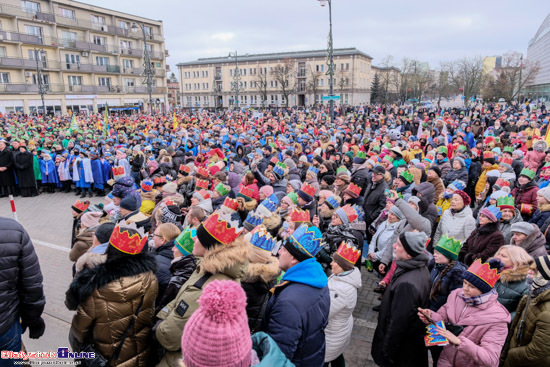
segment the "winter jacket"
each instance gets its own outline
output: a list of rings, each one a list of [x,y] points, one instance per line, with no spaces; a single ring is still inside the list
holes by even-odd
[[[511,225],[515,223],[523,221],[521,214],[517,208],[515,208],[515,213],[514,217],[510,220],[509,221],[505,221],[501,219],[499,222],[499,228],[502,233],[503,233],[505,244],[509,244],[512,238],[513,234],[511,230]]]
[[[357,170],[356,170],[352,173],[350,178],[351,182],[355,184],[361,188],[361,191],[360,196],[363,196],[369,187],[371,183],[371,181],[369,177],[369,172],[367,168],[366,167],[366,161],[365,164],[360,165]]]
[[[450,344],[444,347],[437,364],[438,367],[473,367],[498,366],[500,352],[506,338],[510,316],[507,310],[497,301],[498,295],[494,294],[485,302],[476,306],[468,306],[461,297],[462,289],[456,289],[450,294],[446,303],[436,313],[432,312],[431,318],[435,321],[441,321],[450,322],[465,327],[459,336],[462,343],[458,346]]]
[[[459,180],[465,183],[469,182],[468,181],[468,172],[466,168],[462,166],[461,168],[457,170],[453,169],[446,174],[443,178],[444,185],[447,186],[456,180]]]
[[[430,274],[432,291],[438,281],[440,281],[439,290],[432,295],[430,293],[430,302],[429,309],[436,311],[447,302],[447,299],[450,293],[456,289],[462,288],[463,282],[463,274],[466,268],[462,263],[456,261],[451,269],[446,272],[441,280],[441,275],[443,271],[449,264],[437,264],[432,260],[430,261],[434,263]]]
[[[6,148],[2,151],[0,151],[0,167],[5,167],[8,169],[4,171],[0,171],[0,187],[15,186],[14,163],[14,156],[13,152]],[[7,192],[3,193],[7,195]]]
[[[437,204],[439,200],[442,196],[444,192],[445,188],[445,187],[442,180],[438,177],[432,178],[428,177],[427,182],[432,184],[433,185],[435,190],[435,194],[433,204]]]
[[[476,184],[475,185],[475,197],[478,197],[481,192],[485,189],[485,186],[487,182],[487,172],[498,169],[498,164],[494,164],[486,168],[482,168],[482,170],[478,180]]]
[[[391,247],[395,243],[398,236],[402,231],[402,229],[406,224],[406,220],[401,220],[394,223],[390,223],[386,220],[381,223],[376,232],[373,236],[370,242],[368,250],[368,254],[373,253],[375,260],[382,262],[383,258],[384,260],[383,254],[387,251],[387,247]],[[385,262],[383,263],[387,264],[390,262]]]
[[[361,286],[361,273],[358,267],[354,267],[353,270],[337,275],[331,275],[328,281],[328,286],[330,293],[330,305],[329,320],[325,330],[326,349],[325,356],[325,362],[328,363],[334,360],[345,351],[350,341],[353,328],[353,318],[352,314],[357,302],[357,293]]]
[[[260,359],[260,363],[253,366],[256,367],[271,367],[275,366],[280,367],[292,367],[294,366],[286,356],[282,352],[275,341],[267,334],[263,332],[258,332],[252,335],[252,347]]]
[[[498,228],[498,223],[489,223],[485,225],[478,227],[474,230],[463,244],[458,259],[467,266],[471,265],[478,258],[484,261],[493,256],[500,247],[505,244],[503,235]]]
[[[173,255],[172,249],[174,245],[174,241],[172,240],[162,245],[157,248],[152,248],[151,252],[154,256],[157,264],[157,268],[155,274],[158,280],[159,296],[159,300],[164,294],[171,277],[170,270],[171,263],[174,258],[174,253]]]
[[[167,285],[163,294],[161,294],[161,298],[157,305],[155,313],[156,314],[165,306],[176,297],[181,287],[189,278],[196,268],[196,256],[192,255],[183,256],[172,261],[170,267],[170,279],[168,285]]]
[[[376,329],[374,335],[371,354],[376,364],[383,366],[401,366],[405,367],[422,366],[428,366],[427,350],[424,344],[425,327],[418,317],[417,312],[418,307],[425,308],[429,304],[430,276],[427,268],[428,254],[423,253],[407,261],[397,260],[397,269],[390,283],[383,296]]]
[[[181,359],[181,339],[185,325],[191,316],[199,307],[198,300],[205,286],[215,280],[233,280],[239,282],[246,272],[248,261],[249,248],[240,236],[233,242],[231,246],[219,245],[208,250],[203,258],[197,257],[197,267],[185,284],[181,287],[175,299],[170,302],[156,315],[161,321],[155,331],[156,339],[166,349],[166,353],[158,366],[178,367]]]
[[[40,318],[44,308],[45,300],[42,283],[43,279],[38,259],[29,235],[19,223],[11,219],[0,217],[0,335],[4,334],[18,320],[27,325],[32,324]]]
[[[530,150],[532,151],[528,151],[522,161],[524,168],[528,168],[536,172],[539,167],[541,163],[544,159],[546,155],[543,149],[543,151]]]
[[[407,202],[402,199],[396,199],[395,205],[400,209],[404,216],[407,222],[407,224],[402,230],[399,234],[409,231],[417,230],[425,233],[429,237],[431,234],[431,224],[429,220],[421,215]]]
[[[386,197],[384,193],[388,186],[384,179],[376,183],[373,182],[369,189],[365,194],[365,199],[363,205],[365,216],[365,220],[367,227],[374,221],[386,206]]]
[[[158,290],[156,277],[154,273],[156,266],[155,260],[150,254],[142,253],[133,256],[125,255],[114,257],[90,269],[83,270],[73,280],[66,294],[66,306],[71,310],[77,310],[72,321],[70,335],[71,347],[77,352],[80,348],[82,343],[93,343],[98,352],[107,359],[112,356],[119,344],[132,316],[137,312],[139,305],[143,301],[140,312],[124,343],[117,359],[111,363],[115,366],[131,367],[136,366],[150,366],[152,337],[151,330],[153,323],[154,305]]]
[[[550,218],[550,204],[544,204],[538,208],[533,215],[533,216],[529,222],[536,224],[542,231],[542,227],[548,218]]]
[[[247,304],[246,308],[248,319],[249,327],[252,334],[260,329],[262,321],[270,294],[270,289],[276,284],[277,278],[281,272],[278,266],[278,261],[276,257],[271,257],[268,263],[249,263],[248,269],[241,281],[241,285],[245,292],[247,297]]]
[[[34,157],[31,152],[26,151],[24,152],[18,152],[14,154],[14,165],[16,169],[18,184],[20,188],[32,188],[36,187],[36,183],[34,175],[33,162]]]
[[[433,185],[428,182],[423,182],[416,186],[413,190],[413,195],[418,197],[417,193],[421,194],[419,205],[419,213],[430,221],[430,228],[434,228],[436,224],[439,214],[437,208],[433,202],[435,198],[435,189]],[[430,236],[430,234],[427,235]]]
[[[526,308],[528,297],[524,296],[520,302],[504,347],[502,351],[500,360],[503,367],[522,367],[520,366],[545,367],[550,366],[550,328],[547,326],[550,325],[550,290],[546,290],[537,296],[530,299],[529,307]],[[523,334],[520,340],[517,339],[518,330],[523,318],[525,321]]]
[[[92,245],[93,240],[93,236],[98,226],[93,227],[84,229],[80,233],[76,235],[74,244],[69,253],[69,257],[70,261],[75,262],[85,253],[89,250]]]
[[[521,299],[528,291],[528,286],[526,282],[526,278],[529,270],[529,265],[521,265],[514,269],[506,269],[502,271],[499,279],[495,286],[495,288],[498,294],[498,301],[506,308],[513,318],[518,305]]]
[[[320,264],[312,258],[303,261],[287,270],[281,281],[273,290],[273,294],[268,303],[262,325],[262,329],[274,339],[285,356],[298,367],[303,366],[323,366],[325,358],[325,335],[324,330],[328,322],[330,303],[329,290],[327,286],[328,280]]]
[[[537,207],[537,196],[538,188],[535,183],[532,181],[524,185],[516,187],[512,190],[511,194],[515,199],[515,205],[517,209],[521,212],[524,219],[530,219],[532,215],[535,211]]]
[[[533,227],[533,233],[524,238],[524,239],[521,243],[517,244],[513,237],[510,242],[511,245],[516,245],[525,249],[530,256],[534,258],[547,255],[546,247],[546,240],[543,234],[535,224],[531,224]]]
[[[455,238],[455,240],[462,242],[468,238],[475,229],[476,223],[471,210],[470,206],[465,206],[459,213],[453,213],[452,209],[446,210],[443,214],[435,232],[433,239],[434,246],[436,245],[440,238],[444,235]]]
[[[445,158],[444,160],[440,162],[439,161],[433,162],[440,168],[441,172],[441,177],[446,177],[446,175],[450,172],[452,168],[448,158]]]

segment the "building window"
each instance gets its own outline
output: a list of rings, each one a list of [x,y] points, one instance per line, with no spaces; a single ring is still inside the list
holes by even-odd
[[[7,56],[6,49],[4,46],[0,46],[0,57],[2,58]]]
[[[61,17],[68,18],[74,20],[75,18],[75,11],[71,9],[61,8],[62,7],[58,8],[59,12],[59,14]]]
[[[230,76],[233,76],[233,69],[230,69],[229,72],[230,72]]]
[[[109,58],[107,57],[96,57],[96,65],[101,66],[108,66],[109,64]]]
[[[125,21],[119,20],[117,23],[118,27],[124,29],[126,29],[126,31],[129,27],[127,22]]]
[[[104,25],[106,24],[105,19],[106,18],[102,16],[92,15],[91,17],[93,25],[94,24]]]
[[[246,76],[246,68],[245,68],[243,69],[242,70],[242,75]]]
[[[120,44],[121,49],[123,49],[127,50],[131,49],[131,41],[122,40],[121,39]]]
[[[75,65],[80,66],[80,55],[76,54],[65,54],[66,66],[67,69],[71,69],[73,68],[72,65]]]
[[[42,37],[42,28],[40,27],[33,26],[29,25],[25,25],[24,27],[26,34],[35,36]]]
[[[68,76],[68,82],[69,86],[83,85],[82,84],[82,77],[80,76]]]
[[[93,43],[97,45],[106,45],[106,37],[98,36],[94,35],[93,38]]]
[[[40,12],[40,4],[35,2],[29,1],[21,1],[21,6],[23,11],[27,13],[31,13],[33,14],[39,12]]]
[[[110,87],[111,85],[111,78],[109,77],[99,77],[98,80],[98,85],[101,86],[105,86]]]
[[[245,81],[243,82],[244,88],[247,88],[247,82]]]
[[[145,45],[145,49],[150,53],[152,53],[154,50],[153,45],[152,45],[148,43],[148,44]]]
[[[10,83],[10,79],[9,74],[8,72],[4,72],[0,73],[0,84],[8,84]]]
[[[349,71],[349,63],[346,63],[346,67],[345,70],[348,71]]]
[[[321,78],[319,80],[319,86],[324,86],[324,80],[325,79]]]
[[[42,84],[47,86],[48,84],[49,86],[50,82],[49,75],[45,74],[41,74]],[[36,85],[38,84],[38,79],[36,74],[33,74],[32,79],[33,77],[33,84]]]
[[[148,26],[144,26],[144,30],[146,35],[150,35],[149,36],[153,34],[153,30],[152,27]]]
[[[133,60],[125,59],[122,60],[123,64],[123,68],[133,68],[134,66]]]

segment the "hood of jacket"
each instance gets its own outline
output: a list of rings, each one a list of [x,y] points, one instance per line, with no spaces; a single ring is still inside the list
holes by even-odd
[[[263,332],[257,332],[252,335],[252,347],[260,359],[260,363],[254,366],[261,367],[268,367],[272,366],[287,367],[295,366],[286,357],[277,344],[269,335]]]
[[[525,239],[518,245],[512,236],[512,238],[509,244],[519,246],[523,248],[530,254],[534,253],[540,247],[545,248],[546,243],[546,239],[544,235],[540,230],[536,224],[531,224],[533,227],[533,233],[525,237]]]
[[[228,245],[217,245],[206,251],[205,254],[197,268],[200,268],[200,273],[224,274],[234,279],[241,279],[246,273],[248,265],[248,258],[250,249],[243,238],[243,236],[239,236],[235,241]]]
[[[521,215],[521,213],[516,207],[515,209],[515,214],[513,218],[508,221],[501,220],[501,224],[506,224],[510,225],[518,222],[523,221],[523,219]]]
[[[351,272],[344,273],[337,275],[332,274],[330,278],[332,282],[333,281],[343,282],[348,284],[358,289],[361,288],[362,284],[361,275],[359,268],[355,267],[351,271]]]
[[[435,195],[435,190],[434,185],[428,182],[423,182],[418,185],[417,185],[413,191],[413,195],[415,195],[414,190],[422,195],[422,197],[426,199],[426,201],[430,203],[433,202]]]
[[[398,270],[402,269],[405,271],[413,270],[425,266],[427,266],[429,260],[429,256],[425,253],[422,253],[411,259],[407,260],[397,260],[396,262]]]
[[[211,214],[213,212],[212,199],[210,198],[204,200],[198,204],[196,206],[204,210],[207,214]]]
[[[286,281],[299,283],[311,286],[317,288],[324,288],[328,284],[328,279],[322,267],[314,257],[301,262],[287,270],[283,276],[282,281]]]
[[[281,271],[279,268],[277,258],[272,255],[267,263],[254,263],[250,262],[246,273],[242,279],[243,282],[250,283],[260,282],[269,283],[276,279],[280,275]]]
[[[174,245],[174,240],[172,240],[158,247],[153,249],[153,253],[158,256],[162,256],[171,260],[175,259],[174,258],[174,255],[172,249]]]
[[[499,280],[503,283],[512,283],[522,281],[524,281],[528,274],[529,269],[530,265],[521,265],[514,269],[506,269],[502,271]]]
[[[281,216],[275,213],[272,214],[272,215],[268,217],[264,217],[262,224],[269,230],[272,230],[280,226],[282,221]]]
[[[85,269],[74,278],[67,292],[67,297],[66,306],[71,310],[75,310],[79,304],[86,300],[91,294],[95,290],[103,287],[112,282],[125,277],[129,277],[151,271],[156,272],[156,260],[150,253],[141,253],[133,256],[122,256],[109,259],[93,268]],[[126,296],[123,292],[117,296],[122,299]]]

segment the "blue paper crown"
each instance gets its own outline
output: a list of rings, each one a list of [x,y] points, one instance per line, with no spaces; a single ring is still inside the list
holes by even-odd
[[[263,221],[263,218],[251,212],[250,212],[245,220],[245,222],[255,227],[261,225]]]
[[[291,236],[291,240],[292,245],[296,247],[300,251],[308,256],[313,257],[319,252],[322,247],[322,235],[320,231],[317,227],[313,226],[308,227],[306,224],[302,224],[295,230]]]
[[[260,205],[265,207],[267,209],[272,213],[277,209],[277,205],[279,204],[278,200],[275,194],[272,194],[271,196],[262,201]]]
[[[465,187],[465,183],[459,180],[455,180],[450,184],[456,188],[456,190],[463,190]]]
[[[491,205],[485,209],[489,210],[494,216],[495,216],[498,221],[501,218],[502,214],[499,208],[494,205]]]
[[[336,197],[332,196],[326,199],[326,203],[333,209],[337,209],[339,207],[339,203],[338,202],[335,198]]]
[[[273,169],[273,173],[276,174],[281,177],[284,176],[285,172],[285,168],[281,165],[280,166],[279,161]]]
[[[310,171],[316,174],[316,176],[319,172],[319,169],[313,166],[310,166],[308,170],[309,171]]]
[[[255,247],[266,251],[271,252],[273,248],[276,243],[276,240],[268,233],[270,232],[263,231],[259,230],[261,231],[256,231],[251,238],[250,243]]]
[[[364,222],[365,220],[365,214],[364,209],[356,204],[355,203],[352,207],[354,208],[357,213],[358,216],[357,221],[360,222]]]

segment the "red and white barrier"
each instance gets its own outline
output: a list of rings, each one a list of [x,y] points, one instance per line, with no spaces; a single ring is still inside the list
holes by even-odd
[[[13,195],[9,195],[9,198],[13,215],[13,219],[18,222],[18,218],[15,206],[14,198]]]

